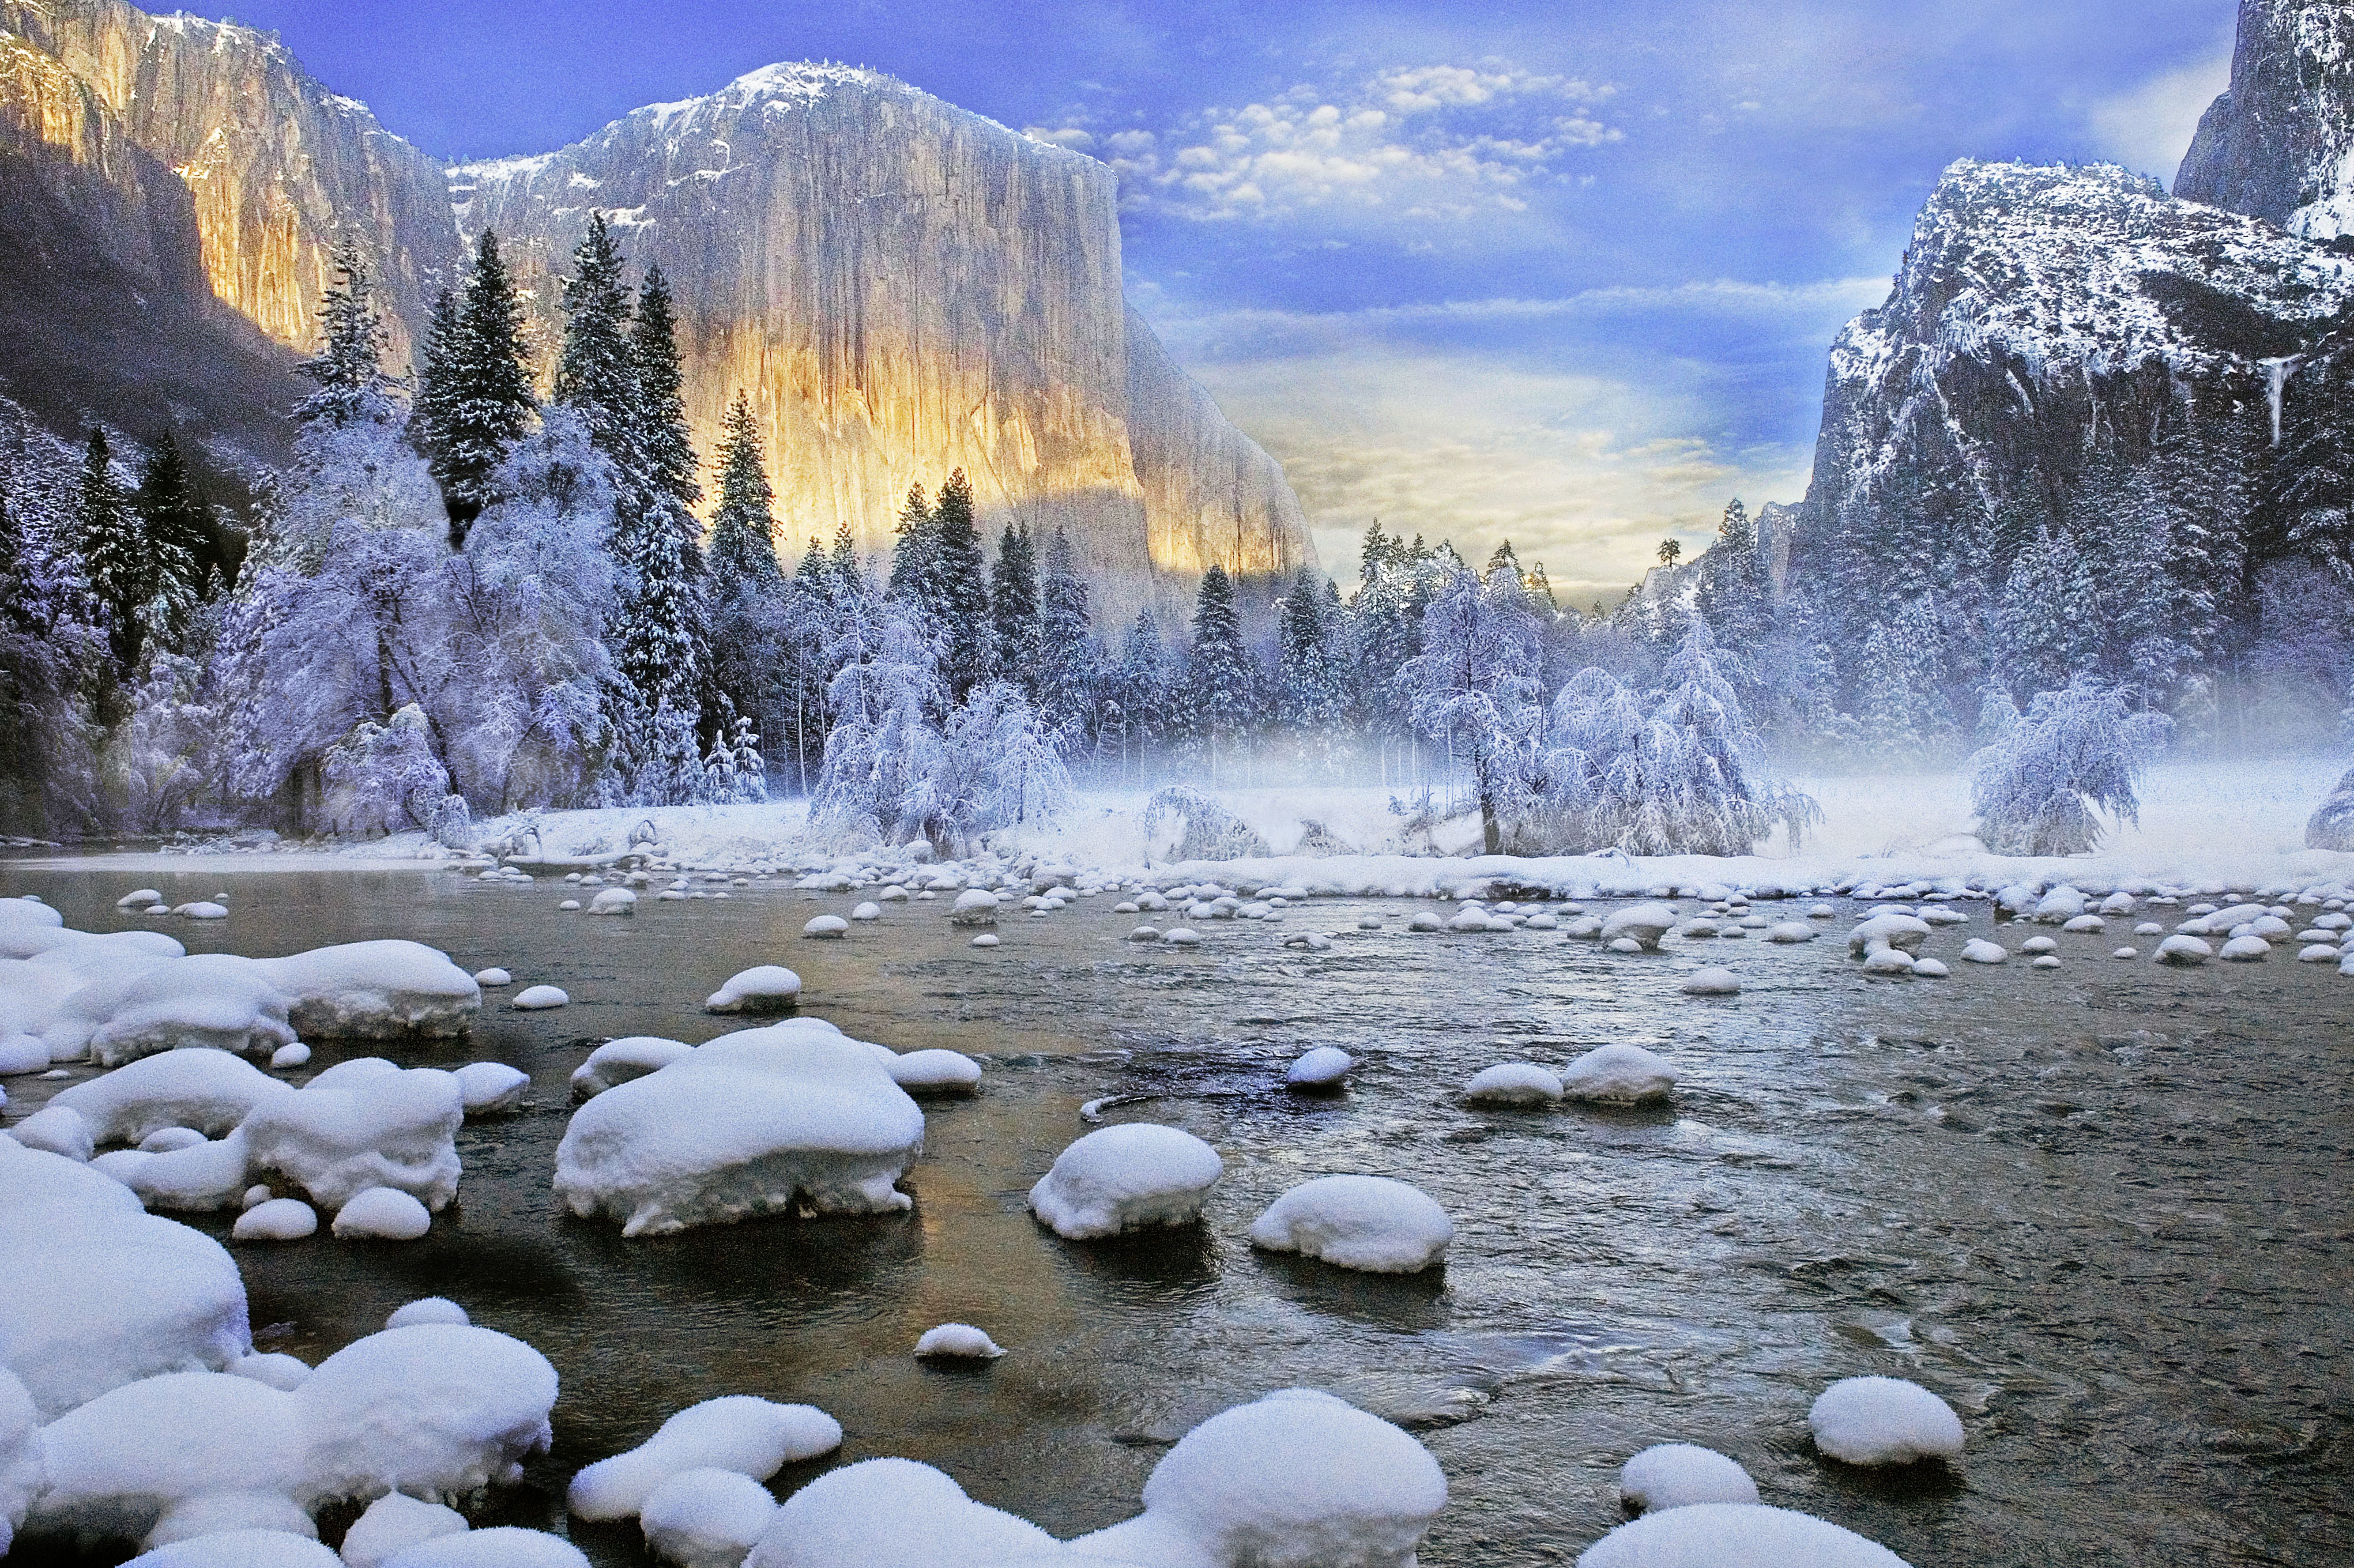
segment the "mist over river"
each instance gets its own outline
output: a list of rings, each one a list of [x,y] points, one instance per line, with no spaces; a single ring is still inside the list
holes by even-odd
[[[1131,1517],[1150,1468],[1185,1430],[1224,1407],[1293,1384],[1325,1388],[1411,1429],[1440,1459],[1452,1493],[1421,1560],[1431,1566],[1566,1563],[1620,1520],[1617,1468],[1648,1444],[1691,1440],[1737,1457],[1771,1503],[1824,1515],[1920,1565],[2354,1562],[2354,1319],[2348,1003],[2336,967],[2287,962],[2172,969],[2108,959],[2115,935],[2059,933],[2061,969],[1962,966],[1946,980],[1867,979],[1845,951],[1851,900],[1812,944],[1670,940],[1666,953],[1627,958],[1554,932],[1408,934],[1417,900],[1311,899],[1278,926],[1209,922],[1197,948],[1132,945],[1108,893],[1038,919],[1007,911],[992,950],[949,926],[947,900],[896,904],[836,943],[801,940],[804,921],[855,903],[762,882],[608,920],[556,912],[561,883],[511,885],[428,871],[243,872],[196,860],[168,874],[90,861],[0,864],[0,894],[37,894],[85,931],[158,924],[192,948],[265,957],[365,938],[408,937],[574,998],[557,1012],[518,1012],[493,991],[468,1041],[393,1053],[411,1066],[501,1060],[532,1075],[524,1112],[464,1126],[460,1197],[415,1244],[237,1245],[259,1347],[317,1361],[419,1296],[443,1295],[546,1354],[563,1377],[553,1451],[491,1507],[499,1520],[562,1530],[567,1480],[695,1401],[734,1393],[822,1405],[847,1429],[842,1453],[777,1476],[780,1498],[831,1465],[893,1454],[939,1466],[975,1497],[1068,1537]],[[559,1213],[549,1187],[573,1070],[599,1040],[642,1033],[701,1042],[741,1026],[699,1006],[732,973],[762,962],[800,971],[804,1012],[898,1050],[947,1046],[983,1063],[977,1097],[933,1101],[906,1215],[756,1222],[639,1241]],[[1110,1243],[1067,1244],[1031,1219],[1023,1197],[1100,1100],[1100,1119],[1165,1121],[1208,1139],[1227,1161],[1201,1227]],[[1368,1277],[1247,1248],[1249,1221],[1288,1185],[1337,1171],[1399,1176],[1433,1195],[1458,1226],[1443,1277]],[[1867,1372],[1920,1381],[1962,1414],[1969,1446],[1952,1471],[1865,1472],[1817,1455],[1805,1413],[1825,1384]],[[1479,1067],[1523,1058],[1554,1067],[1610,1041],[1654,1049],[1682,1074],[1671,1109],[1474,1111],[1457,1094]],[[970,1371],[917,1363],[917,1336],[950,1319],[980,1324],[1010,1353]],[[1311,1098],[1284,1088],[1285,1065],[1318,1044],[1358,1057],[1345,1093]],[[151,922],[113,904],[142,884],[175,903],[226,893],[228,920]],[[647,1563],[635,1526],[568,1525],[599,1564]],[[2016,937],[1980,902],[1928,948],[1949,959],[1968,936]],[[1686,997],[1682,978],[1716,962],[1741,970],[1738,998]],[[62,1082],[16,1077],[5,1119],[34,1111]],[[1324,955],[1280,946],[1302,929],[1335,934]],[[313,1071],[371,1048],[317,1041]],[[25,1544],[10,1564],[80,1562]],[[183,1216],[226,1242],[228,1214]]]

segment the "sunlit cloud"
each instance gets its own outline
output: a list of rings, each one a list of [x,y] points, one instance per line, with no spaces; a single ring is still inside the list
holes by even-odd
[[[2100,153],[2137,171],[2158,175],[2170,186],[2204,111],[2230,84],[2231,57],[2227,51],[2181,69],[2165,72],[2126,92],[2098,101],[2090,111],[2091,126]]]

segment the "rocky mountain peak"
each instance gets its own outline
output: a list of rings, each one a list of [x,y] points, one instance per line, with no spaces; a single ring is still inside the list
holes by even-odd
[[[2176,180],[2175,195],[2264,219],[2294,233],[2322,241],[2354,232],[2354,7],[2339,0],[2242,0],[2230,88],[2206,111]]]

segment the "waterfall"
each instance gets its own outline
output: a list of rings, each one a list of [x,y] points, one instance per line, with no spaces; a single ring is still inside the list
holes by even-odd
[[[2284,397],[2285,379],[2302,359],[2300,355],[2258,360],[2268,375],[2268,397],[2272,445],[2277,447],[2281,440]]]

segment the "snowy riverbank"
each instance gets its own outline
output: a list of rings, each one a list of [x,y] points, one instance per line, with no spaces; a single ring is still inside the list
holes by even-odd
[[[1957,773],[1799,778],[1794,781],[1821,802],[1825,821],[1796,854],[1778,836],[1752,857],[1472,857],[1477,827],[1467,820],[1440,832],[1437,847],[1453,854],[1400,853],[1401,822],[1383,789],[1338,787],[1209,790],[1268,845],[1268,857],[1221,863],[1222,875],[1297,885],[1319,893],[1426,895],[1485,880],[1508,880],[1574,896],[1644,893],[1661,887],[1814,887],[1921,882],[1989,886],[2066,881],[2091,892],[2168,886],[2198,892],[2354,883],[2354,855],[2305,848],[2305,822],[2344,768],[2337,758],[2296,758],[2240,763],[2172,762],[2152,768],[2143,790],[2139,824],[2118,823],[2093,855],[2027,860],[1989,854],[1972,835],[1967,780]],[[878,851],[812,841],[801,800],[761,804],[559,811],[496,819],[477,827],[477,842],[509,845],[535,824],[538,852],[560,862],[654,845],[658,861],[684,870],[813,869],[878,859]],[[994,842],[1002,859],[1034,858],[1127,881],[1207,874],[1172,861],[1175,830],[1146,831],[1147,791],[1089,790],[1051,829],[1000,833]],[[240,869],[376,868],[467,858],[414,832],[331,847],[213,846],[196,853],[109,857],[128,869],[232,862]],[[1314,827],[1331,853],[1296,853]]]

